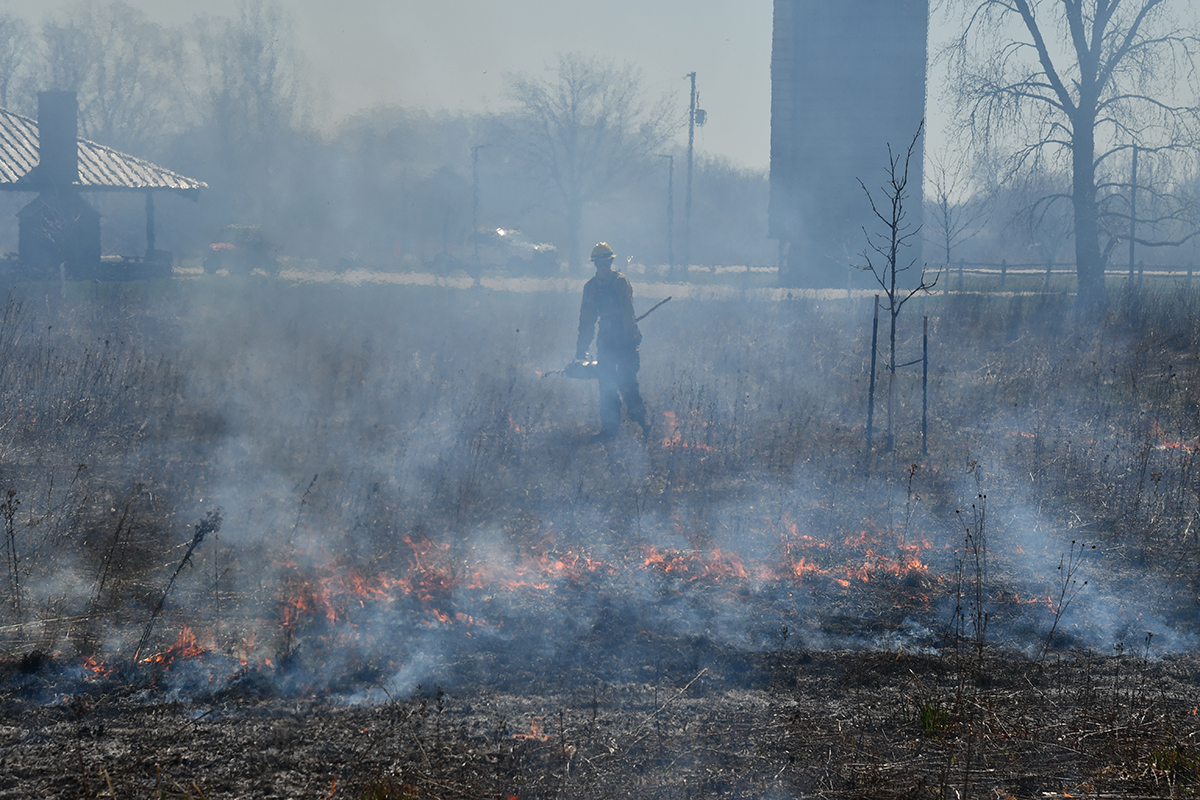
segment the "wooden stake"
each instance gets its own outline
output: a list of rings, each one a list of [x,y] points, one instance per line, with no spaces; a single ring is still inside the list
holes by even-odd
[[[923,365],[922,386],[922,456],[927,458],[928,454],[927,445],[927,440],[928,372],[929,359],[928,354],[928,326],[929,318],[925,315],[923,334],[923,352],[922,361]]]
[[[875,298],[874,318],[873,323],[871,348],[868,410],[867,431],[866,437],[868,460],[872,445],[875,388],[876,378],[876,368],[877,346],[879,319],[879,294]]]

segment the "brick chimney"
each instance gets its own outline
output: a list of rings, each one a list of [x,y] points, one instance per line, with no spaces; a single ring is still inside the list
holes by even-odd
[[[78,107],[76,93],[71,91],[43,91],[38,94],[39,160],[39,177],[42,182],[58,186],[69,185],[78,182]]]

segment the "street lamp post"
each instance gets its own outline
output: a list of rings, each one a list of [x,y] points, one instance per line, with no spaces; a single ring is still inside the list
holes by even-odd
[[[479,151],[490,144],[484,143],[472,147],[472,231],[471,236],[474,246],[474,262],[479,263],[478,209],[479,203],[479,176],[478,171]]]
[[[668,273],[670,277],[675,278],[675,269],[673,243],[673,160],[673,154],[660,154],[659,157],[668,160],[667,218]]]
[[[692,187],[695,128],[705,124],[707,117],[707,111],[698,108],[699,96],[696,87],[696,72],[691,72],[683,77],[690,80],[690,95],[688,129],[687,172],[687,178],[685,208],[685,222],[683,256],[685,275],[691,260],[690,245],[692,206]]]
[[[685,75],[685,79],[690,79],[691,89],[690,94],[686,184],[684,246],[683,251],[685,273],[690,265],[690,245],[692,197],[693,159],[697,99],[696,86],[696,71]]]

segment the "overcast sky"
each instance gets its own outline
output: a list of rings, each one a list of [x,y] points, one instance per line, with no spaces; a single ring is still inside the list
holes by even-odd
[[[592,0],[340,0],[290,0],[283,5],[293,13],[297,41],[315,70],[325,78],[334,120],[377,102],[463,111],[505,108],[504,73],[541,71],[561,53],[575,52],[631,62],[643,69],[646,89],[654,97],[673,92],[684,110],[689,99],[685,73],[697,71],[701,105],[708,113],[708,124],[697,132],[697,151],[727,157],[743,166],[765,169],[769,164],[772,0]],[[157,20],[175,25],[203,12],[235,17],[236,0],[125,0]],[[36,22],[71,7],[75,0],[0,0],[0,4]],[[937,135],[937,120],[931,120],[932,134]]]

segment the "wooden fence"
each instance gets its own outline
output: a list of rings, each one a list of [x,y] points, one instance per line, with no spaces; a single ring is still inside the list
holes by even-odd
[[[1043,290],[1048,290],[1052,276],[1076,277],[1076,267],[1075,263],[1009,263],[1005,261],[996,263],[959,261],[941,267],[943,281],[949,279],[951,283],[941,283],[943,287],[963,288],[965,276],[998,279],[1000,289],[1006,289],[1010,278],[1043,276]],[[1145,277],[1183,280],[1187,288],[1191,288],[1196,269],[1196,265],[1151,265],[1148,269],[1143,260],[1135,267],[1110,265],[1105,271],[1106,278],[1123,277],[1140,285]],[[937,269],[927,265],[927,272]]]

